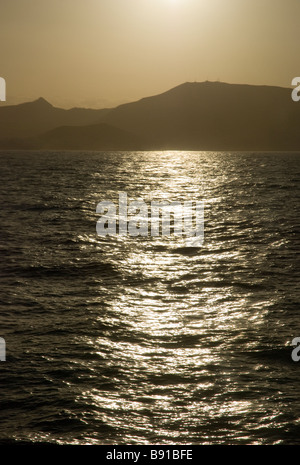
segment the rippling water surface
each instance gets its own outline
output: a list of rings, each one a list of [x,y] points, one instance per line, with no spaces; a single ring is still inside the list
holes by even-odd
[[[7,361],[0,363],[0,442],[16,441],[95,444],[300,444],[300,364],[291,360],[291,340],[299,334],[299,206],[300,155],[295,153],[230,153],[162,152],[158,153],[2,152],[0,156],[0,224],[1,282],[0,335],[6,339]],[[205,204],[205,239],[202,248],[188,250],[180,237],[99,237],[96,233],[96,206],[102,199],[117,202],[120,191],[128,193],[129,200],[203,200]]]

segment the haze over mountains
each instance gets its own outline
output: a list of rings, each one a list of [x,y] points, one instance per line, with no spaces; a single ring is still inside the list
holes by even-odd
[[[291,98],[291,89],[267,86],[257,86],[209,82],[195,83],[182,84],[164,93],[110,109],[93,110],[76,108],[69,110],[56,108],[42,98],[34,102],[0,108],[0,149],[41,149],[104,150],[240,150],[300,150],[300,103],[293,102]]]

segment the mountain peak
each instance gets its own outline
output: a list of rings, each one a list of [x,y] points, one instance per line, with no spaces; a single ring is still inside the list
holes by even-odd
[[[45,107],[52,107],[52,106],[47,100],[42,97],[39,98],[32,102],[30,103]]]

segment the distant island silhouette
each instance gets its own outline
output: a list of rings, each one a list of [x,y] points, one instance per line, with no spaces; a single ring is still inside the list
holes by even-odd
[[[68,110],[55,107],[42,98],[32,102],[17,105],[0,107],[0,149],[98,150],[226,150],[230,151],[265,150],[300,150],[300,105],[291,100],[291,89],[271,86],[258,86],[207,81],[200,83],[185,83],[163,93],[109,109],[93,109],[75,108]]]

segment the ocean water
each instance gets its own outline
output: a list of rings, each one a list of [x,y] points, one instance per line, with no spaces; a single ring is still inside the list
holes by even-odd
[[[300,444],[300,364],[291,359],[293,337],[300,337],[299,311],[300,153],[136,152],[0,152],[0,251],[1,255],[0,336],[6,340],[7,361],[0,363],[0,443],[115,444]],[[127,192],[129,200],[203,200],[205,205],[205,238],[202,248],[186,249],[182,237],[162,237],[96,236],[96,205],[103,200],[118,202],[118,192]]]

